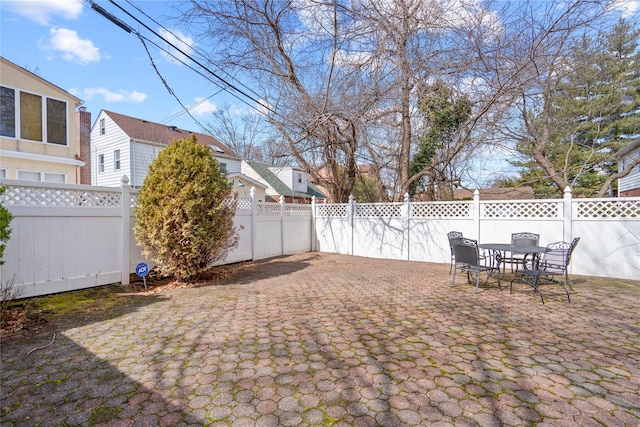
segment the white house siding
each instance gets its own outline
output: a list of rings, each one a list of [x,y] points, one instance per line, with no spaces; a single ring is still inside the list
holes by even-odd
[[[90,133],[91,149],[92,171],[91,183],[94,185],[111,187],[120,186],[121,179],[124,174],[131,176],[130,169],[130,139],[107,115],[101,112],[96,119]],[[120,150],[120,170],[114,170],[114,154],[115,150]],[[99,155],[104,153],[104,172],[99,172]],[[100,120],[105,119],[105,134],[100,136]]]
[[[270,170],[289,188],[297,192],[306,193],[308,188],[307,174],[301,170],[289,167],[285,167],[279,168],[274,167]],[[298,175],[302,176],[301,182],[298,182]]]
[[[640,188],[640,165],[636,165],[629,175],[620,179],[619,182],[619,192]],[[628,164],[640,156],[640,149],[635,151],[624,157],[623,162],[619,162],[620,168],[622,170],[622,164]]]
[[[218,162],[222,164],[226,164],[226,169],[227,173],[231,174],[232,173],[241,173],[241,161],[238,159],[232,159],[215,156],[218,161]]]
[[[149,166],[165,146],[138,142],[131,143],[132,151],[132,157],[133,161],[131,170],[130,183],[131,186],[136,188],[141,187],[147,175]]]
[[[265,185],[266,187],[265,191],[265,195],[268,195],[272,197],[276,197],[280,195],[270,186],[266,180],[262,178],[262,176],[255,171],[247,162],[243,161],[241,163],[241,173],[246,176]]]

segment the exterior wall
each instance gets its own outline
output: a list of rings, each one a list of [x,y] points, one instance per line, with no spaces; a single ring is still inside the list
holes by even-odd
[[[257,173],[249,164],[242,160],[241,165],[241,173],[252,179],[265,185],[266,186],[265,193],[265,197],[264,201],[279,201],[279,195],[260,174]]]
[[[293,168],[289,167],[274,167],[270,168],[275,175],[289,188],[295,191],[305,193],[307,192],[308,184],[308,177],[306,173],[298,169]],[[298,178],[300,178],[300,182],[298,182]]]
[[[621,197],[629,197],[640,196],[640,165],[636,165],[629,175],[618,180],[618,192]],[[619,171],[623,171],[623,166],[640,157],[640,148],[639,148],[625,156],[619,161]]]
[[[75,108],[80,104],[80,100],[65,91],[27,71],[3,59],[0,62],[0,85],[16,90],[16,103],[19,98],[19,91],[26,92],[66,103],[66,145],[27,140],[20,137],[20,131],[19,110],[16,114],[16,137],[0,137],[0,168],[6,169],[6,178],[11,179],[17,179],[17,170],[60,173],[65,175],[67,183],[76,183],[76,168],[84,164],[75,159],[78,141],[75,119]],[[46,114],[43,113],[44,128],[46,129]],[[46,104],[43,98],[43,109]]]
[[[132,175],[129,159],[131,143],[129,137],[111,120],[107,114],[101,112],[96,119],[92,128],[90,136],[91,144],[91,149],[92,175],[91,181],[92,185],[114,187],[120,186],[120,182],[123,175],[127,175],[130,179]],[[119,171],[114,169],[114,152],[120,149],[120,159],[121,163]],[[100,171],[99,155],[104,155],[104,172]],[[105,124],[105,134],[101,135],[100,123],[104,118]]]
[[[130,185],[135,188],[141,187],[147,174],[149,166],[166,145],[147,141],[133,141],[106,113],[101,112],[97,118],[91,130],[91,147],[92,175],[91,184],[102,186],[119,186],[122,175],[127,175],[130,180]],[[240,160],[225,158],[213,155],[219,162],[226,164],[227,173],[240,172]],[[114,169],[114,150],[120,150],[120,158],[121,166],[119,170]],[[104,154],[105,168],[104,172],[99,172],[99,154]],[[102,136],[100,121],[104,119],[105,123],[105,134]]]

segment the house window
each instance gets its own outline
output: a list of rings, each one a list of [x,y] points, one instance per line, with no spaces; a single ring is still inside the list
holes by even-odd
[[[42,99],[41,96],[25,92],[20,92],[20,137],[26,139],[37,141],[43,141]]]
[[[66,183],[66,175],[61,173],[55,173],[32,171],[18,171],[17,176],[19,180],[35,181],[39,182],[43,182]]]
[[[220,163],[220,168],[221,172],[227,172],[227,164],[225,163]]]
[[[297,173],[297,181],[298,183],[302,183],[302,175],[301,173]]]
[[[66,181],[65,175],[60,173],[44,173],[44,181],[47,182],[61,183],[65,183]]]
[[[114,153],[114,170],[116,171],[120,170],[121,166],[120,157],[120,150],[115,150]]]
[[[62,145],[66,145],[67,136],[66,103],[62,101],[46,98],[47,108],[47,142]]]
[[[61,145],[67,145],[67,102],[5,87],[0,87],[0,135],[8,137],[25,139]],[[19,110],[19,116],[15,112]],[[19,123],[17,123],[17,117],[19,117]]]
[[[106,131],[105,122],[105,118],[101,119],[99,123],[100,129],[100,135],[105,135]]]
[[[105,163],[104,154],[100,154],[99,156],[98,154],[98,167],[99,173],[104,173],[105,169]]]
[[[7,170],[5,169],[0,169],[0,179],[6,179],[7,177]]]
[[[15,90],[7,87],[0,87],[0,135],[7,137],[15,137],[15,118],[16,114],[15,107]]]

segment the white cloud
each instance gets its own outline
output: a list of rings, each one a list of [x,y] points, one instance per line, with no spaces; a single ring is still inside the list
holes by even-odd
[[[272,105],[267,101],[263,99],[259,99],[261,100],[258,100],[258,104],[256,107],[257,110],[262,113],[266,115],[270,115],[272,109]]]
[[[612,8],[621,11],[622,18],[628,18],[640,12],[640,0],[617,0],[613,3]]]
[[[200,97],[201,98],[195,98],[196,103],[191,105],[187,107],[192,114],[196,116],[203,116],[207,114],[215,113],[218,109],[217,106],[209,101],[208,98],[204,98]]]
[[[52,28],[50,31],[50,38],[47,44],[41,44],[40,48],[43,50],[61,52],[64,59],[68,61],[84,65],[91,62],[98,62],[101,58],[100,49],[93,45],[92,41],[80,38],[76,31],[63,28]]]
[[[131,102],[138,103],[142,102],[147,98],[147,94],[136,91],[129,92],[124,90],[119,90],[115,92],[109,90],[103,87],[97,88],[87,88],[83,90],[74,89],[70,89],[70,93],[86,100],[91,100],[97,96],[102,96],[105,102]]]
[[[11,1],[3,0],[3,6],[25,17],[42,25],[48,25],[53,16],[57,15],[69,19],[76,19],[81,15],[83,7],[81,0],[29,0]]]
[[[186,55],[190,56],[193,52],[193,47],[195,43],[191,37],[185,35],[177,30],[169,31],[162,28],[158,30],[162,37],[177,48],[181,50],[184,54],[172,47],[168,43],[163,47],[172,54],[170,55],[164,52],[161,53],[172,62],[176,62],[180,61],[188,63],[189,61]]]

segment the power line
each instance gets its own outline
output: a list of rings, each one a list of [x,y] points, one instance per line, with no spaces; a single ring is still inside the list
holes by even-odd
[[[154,23],[178,40],[185,44],[175,33],[167,28],[159,22],[154,18],[149,15],[142,9],[130,0],[126,0],[126,2]],[[256,96],[261,96],[257,92],[232,75],[221,67],[214,64],[211,64],[218,70],[222,73],[226,74],[229,78],[234,80],[239,85],[243,87],[252,93]],[[189,47],[199,54],[203,59],[207,60],[206,56],[201,50],[191,46]]]
[[[266,106],[258,100],[237,87],[233,84],[220,76],[187,53],[165,38],[113,0],[110,0],[111,3],[154,35],[203,69],[223,84],[223,89],[236,98],[250,107],[260,111],[236,94],[235,92],[259,105],[263,105],[268,110],[275,114],[276,112],[271,109],[268,105]],[[117,22],[105,15],[105,17],[126,31],[128,30],[117,23]],[[180,60],[173,55],[170,55],[185,65],[183,61]],[[94,4],[93,0],[88,0],[92,5]],[[168,53],[165,49],[161,49]],[[127,26],[132,31],[131,27]],[[149,39],[145,38],[147,40],[151,42]]]

